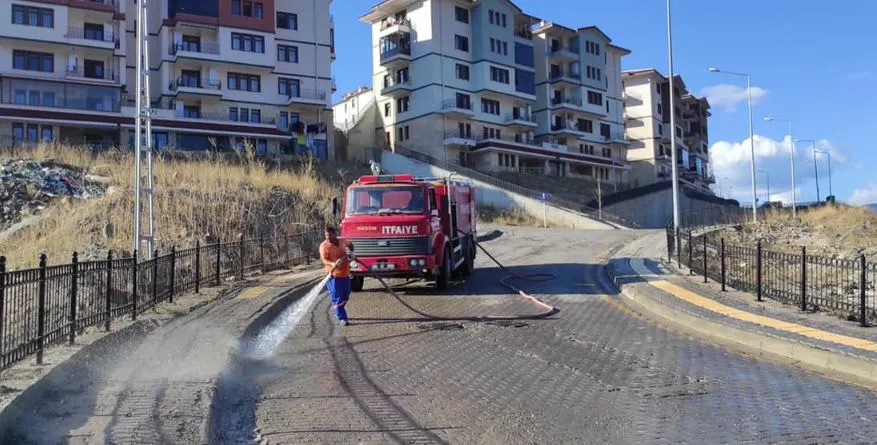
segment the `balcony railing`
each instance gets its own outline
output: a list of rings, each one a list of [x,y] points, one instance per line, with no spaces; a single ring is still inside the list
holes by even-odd
[[[383,83],[383,88],[384,90],[396,87],[411,87],[411,82],[410,78],[405,78],[407,79],[399,80],[392,79]]]
[[[530,113],[510,113],[505,115],[505,122],[508,123],[515,121],[523,121],[533,123],[535,124],[531,117]]]
[[[404,26],[411,27],[411,21],[407,17],[405,18],[398,19],[394,17],[389,17],[381,23],[381,31],[388,29],[395,26]]]
[[[319,101],[323,101],[327,100],[327,94],[325,91],[312,89],[299,89],[294,91],[289,91],[287,94],[287,98],[291,100],[296,98],[308,100]]]
[[[455,99],[447,99],[442,102],[442,110],[459,109],[467,110],[472,111],[472,106],[471,102],[466,102],[458,101]]]
[[[564,97],[558,98],[554,97],[552,100],[552,105],[572,105],[578,107],[583,107],[583,102],[581,98],[576,98]]]
[[[110,112],[119,112],[121,108],[121,89],[117,86],[84,85],[58,82],[18,79],[7,79],[3,89],[8,88],[11,94],[0,95],[3,104],[89,111]]]
[[[66,71],[67,75],[89,79],[112,81],[116,81],[120,80],[119,74],[108,70],[87,70],[82,66],[67,66]]]
[[[579,54],[579,48],[571,45],[559,45],[561,46],[552,47],[550,51],[552,55],[562,52],[568,52],[576,54]]]
[[[582,126],[571,124],[564,122],[559,124],[554,122],[551,127],[552,131],[556,131],[567,130],[579,132],[588,133],[588,131]]]
[[[533,35],[532,31],[528,28],[524,28],[522,29],[516,29],[514,33],[515,36],[526,39],[532,39]]]
[[[397,46],[397,47],[387,50],[381,53],[380,57],[382,62],[384,61],[398,55],[406,55],[411,56],[411,50],[410,46]]]
[[[243,121],[236,119],[232,119],[230,115],[225,113],[209,112],[200,112],[193,114],[186,114],[185,111],[176,111],[175,115],[177,118],[207,120],[229,122],[245,125],[253,124],[258,125],[277,125],[277,118],[260,118],[260,120],[256,121],[251,120]]]
[[[65,37],[106,42],[114,42],[118,44],[119,40],[115,33],[111,31],[101,32],[87,31],[83,28],[73,27],[69,27]]]
[[[170,44],[169,53],[171,55],[175,55],[179,52],[191,52],[205,54],[219,55],[220,53],[219,44],[215,43],[197,43],[178,42]]]
[[[221,81],[217,79],[208,79],[188,78],[180,77],[170,83],[169,89],[175,91],[181,88],[190,88],[214,90],[221,90]]]
[[[567,78],[580,79],[581,75],[580,71],[572,70],[562,70],[558,71],[550,71],[550,79],[555,80],[563,78]]]

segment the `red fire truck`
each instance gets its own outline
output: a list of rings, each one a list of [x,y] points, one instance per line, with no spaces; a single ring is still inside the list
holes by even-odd
[[[452,178],[417,178],[410,174],[362,176],[348,187],[340,226],[342,238],[349,240],[354,246],[354,260],[351,266],[352,290],[361,292],[366,275],[390,278],[415,278],[435,281],[439,290],[447,289],[453,276],[468,277],[473,270],[476,254],[475,237],[476,233],[475,190],[470,182]]]

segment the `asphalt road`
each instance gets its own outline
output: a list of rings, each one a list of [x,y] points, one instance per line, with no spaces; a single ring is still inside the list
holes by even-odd
[[[632,312],[612,291],[602,270],[611,252],[646,234],[632,231],[570,231],[513,228],[483,245],[516,273],[552,272],[558,279],[542,283],[520,283],[521,287],[561,309],[549,319],[496,322],[471,321],[472,316],[534,314],[543,310],[497,284],[505,273],[480,254],[474,277],[443,295],[420,283],[397,287],[404,305],[367,279],[365,292],[354,294],[348,309],[353,323],[345,328],[335,323],[324,297],[269,360],[245,360],[230,353],[234,343],[266,321],[263,301],[232,299],[168,327],[155,330],[125,349],[121,359],[98,370],[77,373],[78,385],[44,384],[45,403],[19,409],[12,431],[26,443],[194,443],[312,444],[459,443],[463,444],[658,443],[874,443],[877,439],[877,403],[874,393],[785,366],[754,359],[666,329]],[[160,366],[151,367],[147,354],[161,356]],[[67,403],[87,395],[97,403]],[[438,322],[418,312],[445,318]]]

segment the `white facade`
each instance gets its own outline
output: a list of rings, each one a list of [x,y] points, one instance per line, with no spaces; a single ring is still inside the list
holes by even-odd
[[[595,27],[583,28],[572,33],[599,42],[606,51],[599,54],[575,53],[578,62],[600,69],[601,75],[587,78],[583,72],[571,85],[561,84],[574,96],[585,100],[573,108],[549,104],[554,85],[548,79],[552,59],[548,39],[532,32],[541,23],[507,0],[486,0],[475,2],[458,2],[443,0],[385,0],[372,8],[361,20],[372,25],[373,81],[377,111],[383,123],[377,130],[376,144],[394,147],[403,147],[487,170],[521,173],[591,176],[620,181],[625,169],[623,127],[619,105],[608,103],[621,97],[620,58],[629,51],[609,45],[610,39]],[[596,121],[592,132],[552,132],[550,119],[556,115],[587,117]],[[588,103],[586,87],[600,93]],[[605,138],[602,134],[600,122],[611,126]],[[611,82],[605,76],[616,76]]]
[[[245,17],[220,7],[220,0],[179,0],[173,3],[178,10],[170,10],[171,1],[152,2],[149,13],[150,55],[150,91],[154,109],[153,124],[157,147],[190,150],[208,149],[208,138],[219,141],[221,148],[241,147],[248,138],[261,154],[311,153],[322,159],[333,159],[331,95],[335,88],[331,66],[334,59],[334,26],[329,13],[331,1],[278,0],[265,5],[260,17]],[[66,142],[125,146],[132,142],[136,44],[135,27],[137,8],[130,2],[72,2],[67,7],[50,0],[14,1],[0,5],[0,18],[14,25],[0,28],[0,72],[3,76],[3,107],[12,108],[19,119],[51,119]],[[54,65],[52,72],[16,69],[12,52],[20,48],[53,55]],[[51,24],[17,24],[15,15],[20,7],[52,11]],[[49,106],[16,100],[16,95],[56,98]],[[18,127],[0,123],[0,136],[11,135],[20,140]],[[276,13],[290,14],[289,29],[282,29]],[[103,129],[99,131],[82,130],[89,126]],[[93,114],[97,117],[83,121],[83,116]]]

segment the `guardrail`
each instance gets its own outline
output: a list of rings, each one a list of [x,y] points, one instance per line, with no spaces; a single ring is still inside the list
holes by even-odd
[[[50,345],[67,341],[73,345],[76,336],[89,326],[101,325],[110,332],[113,319],[124,316],[136,320],[137,316],[165,301],[172,302],[175,296],[188,291],[200,292],[203,287],[220,285],[228,280],[241,280],[247,276],[284,268],[289,265],[311,261],[322,238],[321,231],[309,230],[301,233],[267,238],[263,237],[206,245],[196,243],[195,247],[179,251],[174,248],[162,256],[157,250],[151,260],[139,261],[136,250],[126,258],[115,258],[110,251],[104,260],[80,261],[75,251],[71,263],[50,266],[44,253],[40,258],[39,267],[25,270],[6,271],[6,257],[0,256],[0,371],[34,354],[37,364],[42,364],[44,351]]]
[[[805,245],[796,253],[765,249],[760,239],[753,245],[730,245],[715,229],[723,226],[740,224],[750,213],[751,209],[729,210],[712,208],[680,216],[680,228],[675,231],[670,223],[667,228],[667,248],[669,261],[675,260],[679,266],[686,266],[692,275],[696,274],[720,283],[724,292],[729,287],[754,294],[758,302],[767,297],[786,304],[792,304],[804,311],[823,311],[832,312],[858,322],[862,326],[869,326],[877,320],[877,265],[861,255],[854,259],[832,258],[808,254]]]
[[[397,144],[394,148],[395,153],[441,168],[451,169],[460,174],[479,181],[537,200],[541,197],[542,193],[510,182],[499,179],[479,171],[461,165],[451,160],[443,161],[426,154]],[[607,212],[591,208],[584,204],[552,196],[547,204],[558,208],[580,213],[592,218],[631,228],[637,228],[637,224]]]

